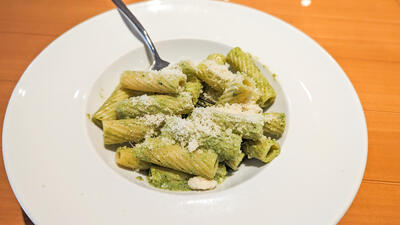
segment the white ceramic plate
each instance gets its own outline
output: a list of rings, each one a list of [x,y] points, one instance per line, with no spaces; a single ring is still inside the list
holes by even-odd
[[[8,106],[3,129],[3,151],[6,170],[13,190],[19,202],[36,225],[70,224],[193,224],[333,224],[338,222],[353,200],[360,184],[365,166],[367,153],[367,136],[365,120],[359,100],[350,82],[338,64],[315,42],[293,27],[267,14],[242,6],[221,2],[176,0],[144,2],[130,7],[148,30],[164,58],[172,62],[185,57],[200,59],[213,52],[226,53],[231,46],[239,46],[257,56],[278,75],[277,82],[269,77],[278,93],[278,99],[273,109],[286,112],[288,116],[288,128],[283,139],[281,155],[271,163],[265,166],[252,162],[246,164],[217,189],[209,192],[174,193],[156,190],[135,179],[137,174],[120,169],[114,165],[112,152],[104,149],[101,138],[101,131],[88,121],[85,113],[92,113],[104,100],[100,95],[107,96],[116,84],[121,71],[128,69],[141,69],[149,65],[142,45],[127,29],[116,10],[109,11],[86,21],[67,32],[47,47],[29,66],[16,86]]]

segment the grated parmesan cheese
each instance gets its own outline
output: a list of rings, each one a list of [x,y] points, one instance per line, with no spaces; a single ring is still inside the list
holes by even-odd
[[[222,106],[214,106],[203,108],[195,108],[191,115],[193,118],[198,117],[204,120],[210,120],[217,115],[225,116],[224,120],[228,121],[232,121],[234,123],[239,123],[245,121],[256,124],[263,124],[264,120],[263,116],[260,112],[261,108],[259,106],[251,104],[228,104],[228,103]]]
[[[275,116],[271,114],[265,114],[264,117],[266,123],[268,123],[272,122],[275,118]]]
[[[236,104],[230,104],[226,103],[225,105],[221,106],[217,106],[216,105],[215,110],[224,112],[229,113],[233,113],[246,115],[259,114],[263,111],[262,110],[257,104],[240,104],[234,103]]]
[[[235,75],[230,71],[228,66],[227,64],[221,65],[219,64],[213,60],[205,60],[201,62],[203,63],[202,64],[206,65],[208,70],[213,73],[216,74],[222,79],[229,82],[235,78]]]
[[[168,80],[179,78],[183,78],[185,79],[187,78],[185,74],[184,74],[179,66],[174,64],[175,65],[170,64],[170,65],[166,67],[159,71],[154,70],[150,70],[148,76],[149,79],[151,79],[155,77],[162,77]]]
[[[139,120],[143,121],[145,125],[153,127],[158,127],[170,116],[160,113],[152,115],[144,115],[144,116],[139,118]]]
[[[215,123],[211,119],[211,117],[206,118],[202,117],[193,117],[189,119],[183,119],[179,117],[174,116],[167,119],[166,124],[161,130],[162,134],[166,134],[176,141],[180,143],[182,147],[187,147],[188,151],[192,152],[196,150],[200,145],[200,139],[207,136],[216,136],[221,132],[221,128]]]
[[[189,142],[187,147],[190,152],[192,152],[198,148],[199,146],[199,144],[197,140],[195,139],[194,139]]]
[[[149,97],[147,94],[142,95],[137,97],[133,97],[132,96],[131,101],[133,105],[139,104],[143,104],[146,108],[147,107],[151,105],[156,103],[154,99]]]

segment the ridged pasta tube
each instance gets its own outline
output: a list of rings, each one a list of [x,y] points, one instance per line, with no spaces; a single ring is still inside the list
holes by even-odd
[[[194,65],[192,61],[188,60],[183,60],[178,63],[178,65],[181,69],[183,73],[187,75],[187,80],[188,80],[192,77],[196,77],[197,75],[197,69],[195,65]]]
[[[225,129],[231,129],[233,133],[240,135],[245,139],[258,140],[263,134],[263,124],[262,116],[257,114],[251,115],[232,113],[217,110],[213,114],[213,118],[214,122],[218,124]]]
[[[224,130],[231,130],[232,133],[240,135],[245,139],[257,140],[262,137],[263,131],[264,119],[262,115],[258,110],[263,110],[257,105],[253,105],[235,104],[231,105],[227,104],[224,106],[215,106],[203,108],[196,108],[191,115],[191,118],[196,118],[199,120],[210,120],[221,127],[223,131]]]
[[[277,139],[281,137],[284,132],[286,123],[286,117],[284,113],[272,112],[270,113],[263,113],[265,123],[263,128],[265,136]]]
[[[240,149],[242,140],[241,136],[231,133],[221,132],[220,134],[213,136],[209,136],[204,138],[201,142],[201,146],[207,149],[211,149],[217,153],[220,162],[226,161],[229,160],[233,160],[239,155],[242,153]]]
[[[216,62],[213,60],[203,60],[197,67],[197,74],[198,78],[206,83],[211,87],[216,90],[220,92],[223,92],[224,90],[228,85],[234,77],[234,74],[230,71],[226,65],[221,65]]]
[[[275,91],[269,83],[267,79],[261,72],[253,60],[250,55],[244,52],[238,47],[236,47],[229,52],[227,56],[227,62],[236,70],[246,74],[253,79],[256,83],[257,88],[260,90],[261,95],[257,102],[261,107],[267,107],[271,105],[275,101],[276,95]]]
[[[104,145],[114,144],[118,144],[128,142],[139,142],[147,136],[156,134],[159,128],[163,125],[165,120],[167,116],[161,114],[149,115],[132,119],[108,120],[103,122]]]
[[[242,153],[241,154],[236,157],[236,158],[225,162],[226,165],[230,167],[230,168],[234,170],[238,170],[238,168],[241,162],[242,162],[245,155],[246,154]]]
[[[144,138],[147,132],[151,131],[151,127],[145,125],[143,122],[136,119],[124,119],[122,120],[111,120],[103,121],[103,128],[104,144],[106,145],[124,143],[129,141],[134,142],[138,142]]]
[[[211,150],[199,149],[193,152],[190,152],[166,137],[158,137],[156,138],[148,138],[142,144],[136,145],[138,148],[137,158],[144,161],[150,162],[157,165],[169,168],[190,174],[201,176],[210,179],[214,178],[218,165],[218,155]]]
[[[115,156],[115,160],[118,165],[122,167],[138,170],[144,170],[149,169],[151,164],[147,162],[142,161],[136,158],[135,148],[131,148],[124,146],[122,147],[117,148]]]
[[[280,147],[279,143],[272,139],[271,139],[264,136],[262,138],[256,141],[252,141],[244,142],[243,147],[243,151],[247,154],[248,158],[255,158],[265,163],[267,163],[271,161],[275,158],[280,154]]]
[[[181,69],[183,73],[187,75],[187,80],[186,85],[184,90],[185,92],[189,92],[192,96],[192,101],[194,105],[198,102],[198,98],[202,92],[203,85],[202,87],[201,81],[197,78],[197,69],[194,64],[190,61],[189,60],[179,61],[178,65]]]
[[[163,167],[153,165],[150,169],[149,172],[148,180],[151,185],[157,188],[165,189],[175,191],[173,190],[182,191],[188,191],[192,189],[188,186],[188,181],[191,176],[187,174],[178,171]]]
[[[234,79],[224,91],[222,95],[220,96],[218,100],[218,104],[233,103],[248,103],[254,101],[254,102],[259,98],[259,94],[256,88],[255,83],[252,79],[248,77],[244,77],[240,75],[237,75],[238,77]]]
[[[122,88],[119,84],[117,87],[98,110],[92,115],[92,121],[97,125],[101,127],[102,125],[102,121],[107,120],[113,120],[117,119],[117,115],[116,110],[118,103],[132,96],[138,95],[139,93],[134,91]]]
[[[202,91],[202,85],[200,81],[197,77],[191,77],[190,79],[189,77],[185,87],[185,92],[186,92],[190,93],[192,97],[192,102],[194,106],[198,101],[200,95]]]
[[[176,115],[187,114],[191,112],[194,107],[191,94],[187,92],[183,92],[176,97],[167,95],[144,95],[130,98],[119,103],[117,107],[117,114],[119,119],[129,118],[133,118],[149,114],[156,114],[160,113],[168,115]]]
[[[222,163],[221,162],[218,166],[218,168],[216,172],[216,174],[214,178],[214,181],[215,179],[218,183],[222,183],[225,180],[227,175],[227,171],[226,166]]]
[[[179,70],[163,70],[161,71],[125,71],[121,76],[120,80],[122,87],[133,90],[148,92],[161,93],[169,93],[176,94],[183,90],[185,86],[186,82],[186,76]]]

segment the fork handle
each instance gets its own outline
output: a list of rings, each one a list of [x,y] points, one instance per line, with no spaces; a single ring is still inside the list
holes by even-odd
[[[123,1],[121,0],[112,0],[112,1],[117,7],[120,12],[136,27],[139,32],[140,35],[153,56],[154,61],[158,61],[161,60],[161,59],[152,41],[147,32],[140,22],[139,21],[127,7]]]

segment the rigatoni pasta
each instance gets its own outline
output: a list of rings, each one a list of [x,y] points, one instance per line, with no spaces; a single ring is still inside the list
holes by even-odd
[[[133,90],[146,92],[165,93],[171,93],[176,94],[185,87],[186,81],[186,76],[182,72],[176,69],[169,71],[125,71],[121,76],[120,82],[122,87]]]
[[[160,127],[163,124],[167,117],[163,114],[158,114],[154,115],[146,115],[142,117],[138,117],[134,119],[130,119],[112,120],[103,121],[103,129],[104,143],[105,145],[118,144],[129,142],[137,143],[142,140],[147,136],[151,135],[155,135]]]
[[[205,118],[209,118],[215,123],[219,125],[222,129],[226,130],[230,130],[234,133],[240,135],[245,139],[257,140],[261,137],[263,133],[263,129],[264,121],[262,115],[258,113],[255,113],[249,110],[244,110],[240,104],[233,104],[217,107],[209,107],[197,109],[196,108],[192,115],[193,116]]]
[[[267,80],[261,73],[252,57],[238,48],[234,48],[227,55],[212,53],[197,64],[190,60],[184,60],[158,71],[126,71],[121,75],[120,83],[111,95],[92,117],[93,122],[103,129],[104,144],[116,146],[115,161],[118,166],[147,173],[149,184],[156,188],[174,191],[207,190],[212,189],[224,181],[230,172],[238,170],[245,158],[254,158],[267,164],[278,156],[281,150],[277,139],[283,135],[286,124],[286,114],[277,112],[264,112],[275,100],[275,92]]]
[[[228,87],[227,87],[219,98],[217,103],[222,105],[228,103],[232,104],[233,103],[249,103],[253,101],[255,102],[259,98],[259,94],[257,89],[256,88],[255,83],[251,78],[247,77],[244,76],[240,74],[231,81]]]
[[[241,148],[241,144],[242,140],[241,136],[231,133],[224,132],[220,132],[220,133],[213,136],[208,136],[202,139],[200,145],[201,146],[207,149],[212,149],[217,153],[219,161],[222,162],[236,159],[242,152],[240,148]]]
[[[234,77],[234,74],[230,71],[226,65],[221,65],[217,62],[216,61],[207,59],[207,60],[202,61],[197,67],[197,73],[198,78],[206,83],[211,87],[216,90],[220,92],[223,92],[224,90],[229,84]]]
[[[117,114],[116,109],[119,102],[123,100],[127,99],[132,96],[139,95],[139,93],[134,91],[129,90],[121,87],[121,85],[118,85],[111,95],[103,104],[92,116],[92,121],[99,126],[102,127],[102,121],[107,120],[113,120],[117,119]]]
[[[144,138],[147,132],[149,132],[151,128],[147,126],[142,122],[141,122],[136,119],[126,119],[122,120],[113,120],[103,121],[103,128],[104,144],[107,145],[124,143],[129,141],[134,142],[138,142]]]
[[[263,136],[263,137],[256,141],[248,141],[244,143],[243,151],[247,154],[248,158],[255,158],[260,160],[265,163],[267,163],[271,161],[280,154],[280,146],[278,142],[270,138]]]
[[[286,123],[286,117],[284,113],[272,112],[268,113],[263,113],[264,119],[264,125],[263,130],[265,135],[269,137],[277,139],[281,137],[285,129]]]
[[[236,171],[237,169],[238,171],[239,166],[243,160],[245,156],[245,154],[243,153],[241,153],[238,155],[233,159],[229,160],[225,162],[227,166],[231,168],[231,169]]]
[[[184,91],[190,93],[192,100],[193,105],[196,105],[200,96],[200,95],[202,92],[202,85],[200,81],[197,77],[193,76],[189,77],[188,78],[188,82],[187,80],[186,86]]]
[[[137,158],[136,157],[136,150],[135,148],[131,148],[124,146],[117,148],[115,156],[115,161],[119,166],[131,169],[138,170],[146,170],[150,168],[151,164],[147,162],[142,161]]]
[[[275,91],[269,83],[267,79],[261,72],[250,55],[244,52],[238,47],[236,47],[229,52],[227,56],[227,62],[236,70],[246,74],[255,80],[257,88],[260,90],[261,95],[257,102],[261,107],[267,107],[271,105],[275,101],[276,95]]]
[[[158,188],[169,190],[186,191],[190,191],[191,189],[188,184],[188,181],[191,176],[185,173],[175,170],[167,168],[154,165],[152,165],[149,171],[149,175],[148,179],[150,184],[155,187]]]
[[[138,150],[136,156],[141,160],[172,169],[190,174],[201,176],[210,179],[214,178],[218,165],[218,155],[211,150],[204,149],[193,152],[190,152],[180,146],[181,145],[176,144],[170,139],[162,137],[156,138],[148,138],[141,144],[137,146]]]
[[[182,92],[179,96],[161,95],[143,95],[130,98],[122,101],[118,104],[116,110],[118,119],[133,118],[149,114],[153,114],[162,113],[168,115],[180,115],[190,113],[194,107],[192,98],[191,94],[187,92]]]

